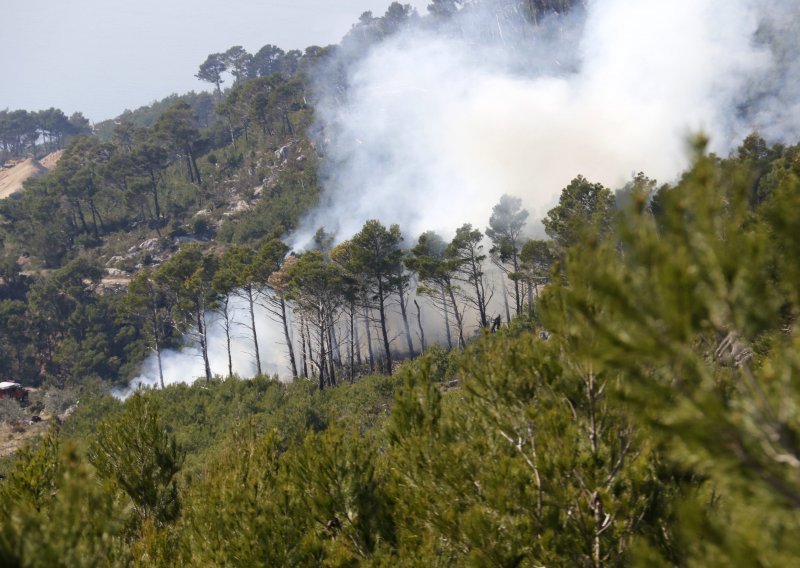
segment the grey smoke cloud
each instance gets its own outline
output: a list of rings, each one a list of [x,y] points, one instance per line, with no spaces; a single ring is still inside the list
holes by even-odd
[[[484,229],[493,207],[504,192],[522,197],[532,220],[541,218],[557,200],[560,191],[577,173],[616,188],[640,170],[662,182],[673,180],[687,164],[686,138],[701,129],[712,137],[712,150],[725,155],[755,128],[770,141],[796,142],[800,136],[800,14],[795,0],[595,0],[569,15],[549,18],[533,30],[499,18],[493,11],[465,10],[442,30],[425,26],[412,27],[363,53],[357,44],[343,47],[338,63],[346,64],[348,91],[324,91],[317,107],[319,137],[326,156],[323,201],[290,239],[296,249],[303,249],[320,225],[346,239],[359,231],[367,219],[378,218],[385,224],[399,223],[410,246],[424,230],[436,230],[449,237],[465,221]],[[267,371],[288,374],[280,330],[261,314],[259,333]],[[188,351],[165,355],[168,383],[202,375],[202,360]],[[212,325],[212,371],[225,375],[227,363],[221,329]],[[238,339],[236,372],[245,377],[255,373],[247,339]],[[153,358],[145,364],[140,384],[155,384],[157,375]],[[428,305],[425,334],[436,335],[437,318]]]
[[[369,217],[399,223],[406,234],[416,235],[429,228],[449,233],[466,221],[484,228],[492,207],[504,192],[522,197],[536,220],[556,202],[559,192],[577,173],[617,188],[639,170],[662,181],[670,181],[687,165],[686,137],[701,130],[711,135],[713,151],[726,154],[756,127],[772,140],[791,140],[798,135],[797,7],[795,1],[717,0],[596,0],[566,17],[549,17],[538,30],[521,33],[515,27],[489,37],[481,21],[494,22],[493,12],[463,13],[447,30],[410,29],[373,48],[350,64],[348,96],[331,92],[324,95],[318,109],[320,130],[327,143],[329,175],[322,206],[309,216],[294,242],[302,247],[319,225],[349,238]]]

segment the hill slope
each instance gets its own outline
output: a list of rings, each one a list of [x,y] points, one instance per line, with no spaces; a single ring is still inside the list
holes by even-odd
[[[0,199],[4,199],[18,192],[22,189],[24,182],[30,178],[42,176],[55,166],[64,151],[58,151],[47,155],[40,161],[33,158],[28,158],[18,163],[12,167],[0,170]]]

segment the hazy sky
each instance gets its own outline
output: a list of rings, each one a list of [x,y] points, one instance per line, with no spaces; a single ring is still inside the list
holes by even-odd
[[[4,71],[0,83],[0,108],[38,110],[54,106],[69,114],[80,110],[93,121],[103,120],[171,94],[210,88],[193,76],[208,54],[240,44],[252,54],[265,44],[274,44],[286,50],[337,43],[364,10],[372,10],[375,15],[383,15],[391,0],[121,0],[44,0],[36,2],[0,0],[0,41]],[[423,13],[429,0],[405,0]]]

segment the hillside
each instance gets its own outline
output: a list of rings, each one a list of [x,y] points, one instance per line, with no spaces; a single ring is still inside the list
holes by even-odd
[[[0,566],[325,566],[426,567],[795,566],[800,558],[800,145],[797,13],[790,0],[665,3],[558,0],[432,0],[426,14],[393,2],[382,16],[365,11],[338,45],[286,51],[269,43],[251,53],[239,44],[208,55],[193,72],[211,91],[170,96],[92,127],[79,112],[0,110],[0,156],[33,156],[2,173],[28,176],[0,208],[0,377],[31,388],[30,407],[0,399]],[[710,133],[686,134],[695,124],[709,124]]]
[[[22,190],[24,183],[29,179],[42,176],[54,168],[64,151],[57,151],[49,154],[40,160],[29,158],[19,161],[10,167],[8,162],[0,171],[0,199],[4,199]]]

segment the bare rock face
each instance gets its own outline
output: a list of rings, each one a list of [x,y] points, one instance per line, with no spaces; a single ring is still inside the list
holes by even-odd
[[[133,253],[139,251],[151,252],[152,253],[157,252],[161,250],[160,239],[158,238],[151,238],[129,248],[128,252]]]
[[[123,277],[128,276],[128,273],[124,270],[116,268],[108,268],[107,267],[106,272],[109,277]]]
[[[277,150],[274,153],[276,161],[283,162],[288,160],[289,155],[289,151],[292,145],[291,142],[281,147]]]

